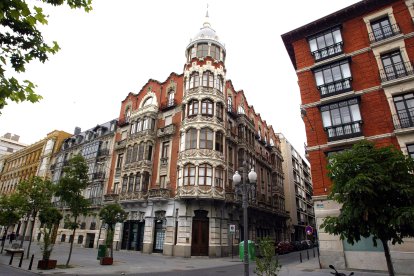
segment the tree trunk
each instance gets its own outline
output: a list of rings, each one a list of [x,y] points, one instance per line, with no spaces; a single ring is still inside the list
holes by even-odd
[[[24,241],[26,232],[27,230],[27,226],[29,222],[30,216],[30,214],[28,214],[27,218],[27,222],[26,220],[25,223],[23,230],[22,238],[20,244],[20,248],[24,247],[23,246]]]
[[[31,246],[33,235],[34,227],[37,214],[37,212],[34,212],[33,217],[33,221],[31,226],[30,233],[29,243],[26,256],[26,259],[30,258],[29,257]]]
[[[110,228],[111,242],[110,246],[111,252],[111,258],[113,258],[113,242],[114,232],[112,228],[112,225]]]
[[[383,245],[385,255],[388,271],[390,276],[395,276],[394,270],[392,262],[388,245],[388,241],[386,240],[381,240],[381,241]]]
[[[0,254],[4,253],[3,252],[4,246],[6,240],[7,232],[9,226],[8,226],[4,228],[4,233],[2,239],[1,246],[2,246]]]
[[[68,259],[66,263],[66,267],[68,267],[71,257],[73,246],[74,241],[75,237],[76,226],[73,230],[72,239],[70,245],[70,249]],[[75,217],[75,224],[77,220],[77,217]]]

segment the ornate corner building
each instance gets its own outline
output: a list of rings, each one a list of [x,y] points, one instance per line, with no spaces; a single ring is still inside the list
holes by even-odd
[[[114,178],[105,195],[105,202],[119,202],[128,213],[128,220],[116,228],[115,240],[119,241],[119,248],[126,250],[139,250],[145,253],[158,252],[174,256],[227,256],[231,247],[241,241],[243,225],[242,219],[241,196],[236,194],[232,179],[235,171],[255,169],[258,176],[255,199],[251,199],[249,205],[249,239],[255,240],[267,235],[277,240],[285,240],[290,235],[286,231],[286,221],[289,216],[285,210],[282,162],[279,138],[247,101],[243,92],[235,90],[230,80],[226,80],[226,70],[225,66],[226,50],[209,23],[207,15],[204,25],[186,48],[186,61],[183,74],[173,73],[163,82],[150,79],[137,94],[130,93],[122,103],[114,148]],[[231,236],[229,232],[229,225],[236,225],[236,232]]]
[[[297,74],[302,101],[301,112],[306,128],[308,145],[307,152],[311,165],[314,184],[314,202],[316,223],[319,227],[326,216],[334,216],[340,213],[340,205],[326,197],[331,184],[327,174],[327,156],[350,147],[356,142],[363,139],[372,141],[378,145],[394,145],[407,155],[414,157],[414,74],[412,61],[414,57],[414,0],[364,0],[282,35],[284,43]],[[334,262],[339,268],[350,268],[380,270],[387,270],[383,249],[372,245],[371,239],[364,240],[354,246],[318,229],[322,266],[326,267]],[[414,243],[413,239],[407,239],[403,245],[389,246],[397,274],[412,274]]]

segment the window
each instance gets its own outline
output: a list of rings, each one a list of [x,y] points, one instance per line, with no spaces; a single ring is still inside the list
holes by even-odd
[[[197,47],[197,57],[206,57],[208,54],[208,44],[204,43],[200,44],[198,44]]]
[[[145,159],[151,161],[152,159],[152,151],[153,147],[152,145],[148,145],[147,150],[147,155],[146,157],[148,157]]]
[[[149,123],[148,125],[149,122],[148,117],[144,117],[143,122],[143,130],[147,130],[149,127]]]
[[[185,145],[186,149],[195,149],[197,146],[197,131],[195,128],[191,128],[187,130],[185,137]]]
[[[201,105],[201,113],[204,115],[213,115],[213,102],[210,100],[204,99],[206,100],[202,100]]]
[[[245,114],[245,111],[243,106],[241,105],[239,105],[238,110],[238,114]]]
[[[407,151],[409,156],[414,159],[414,144],[411,144],[407,145]]]
[[[208,164],[202,164],[199,166],[198,173],[199,171],[198,178],[198,184],[201,185],[207,185],[211,186],[212,184],[212,166]]]
[[[397,96],[393,98],[398,117],[396,119],[396,128],[402,128],[413,127],[414,125],[414,93],[408,93],[408,94]]]
[[[189,82],[188,88],[190,89],[192,88],[199,87],[199,81],[200,83],[199,74],[195,72],[193,73],[192,73],[190,77]]]
[[[116,168],[120,168],[122,167],[123,159],[123,155],[125,154],[119,154],[118,157]]]
[[[142,131],[142,120],[138,119],[136,126],[136,132],[138,132]]]
[[[233,148],[229,146],[228,149],[228,161],[230,165],[233,165]]]
[[[146,192],[148,189],[150,178],[150,176],[148,172],[144,171],[143,173],[142,186],[142,191]]]
[[[132,148],[130,145],[127,150],[126,163],[127,164],[131,163],[132,152]]]
[[[216,131],[215,144],[215,150],[221,152],[223,152],[223,133],[219,131],[217,133]]]
[[[381,18],[371,22],[371,26],[372,32],[369,36],[371,42],[375,42],[380,41],[393,36],[399,33],[400,32],[398,27],[395,23],[395,25],[391,25],[390,21],[388,16]]]
[[[196,100],[191,100],[188,105],[188,116],[198,115],[196,114],[198,114],[198,110],[199,102]]]
[[[169,149],[170,143],[168,140],[167,142],[163,142],[162,147],[162,154],[161,158],[166,159],[169,157]]]
[[[219,121],[223,121],[223,104],[221,103],[217,103],[216,106],[216,114],[217,118]]]
[[[130,128],[130,133],[131,135],[135,133],[136,125],[135,127],[135,122],[132,122]]]
[[[217,46],[213,44],[210,47],[210,56],[216,60],[221,60],[220,57],[220,48]]]
[[[233,112],[233,105],[232,103],[233,101],[231,96],[228,96],[227,101],[228,108],[228,112]]]
[[[131,174],[129,177],[128,192],[132,192],[134,187],[134,181],[135,177]]]
[[[138,172],[135,177],[135,190],[133,191],[138,191],[140,190],[141,178],[141,174]]]
[[[332,141],[333,140],[342,139],[350,137],[358,136],[362,134],[361,123],[362,125],[358,101],[357,99],[351,99],[349,100],[327,105],[321,107],[321,111],[322,115],[323,125],[327,132],[328,136],[328,140]]]
[[[171,90],[170,92],[169,90],[168,97],[168,101],[167,106],[169,107],[174,105],[174,100],[175,94],[173,90]]]
[[[340,29],[339,27],[318,34],[308,39],[309,44],[311,52],[314,57],[315,61],[316,61],[338,54],[342,53],[343,49],[342,48],[343,41],[342,40]]]
[[[214,77],[212,72],[208,71],[207,71],[203,73],[202,82],[202,86],[207,87],[213,87],[214,83]]]
[[[221,93],[223,90],[223,79],[219,74],[215,79],[215,88],[219,90]]]
[[[165,119],[165,126],[171,125],[172,123],[172,115],[168,115],[170,116],[166,116]]]
[[[144,142],[142,142],[139,144],[138,153],[138,159],[139,161],[143,160],[144,152],[145,145]]]
[[[215,187],[221,188],[223,187],[224,171],[222,167],[216,167],[215,170]]]
[[[177,169],[177,176],[178,186],[182,186],[182,182],[183,176],[182,168],[178,166]]]
[[[349,64],[348,60],[343,61],[326,66],[323,67],[314,71],[314,74],[317,86],[321,94],[321,97],[324,97],[352,90],[351,89],[351,73]]]
[[[403,62],[403,60],[400,51],[395,51],[387,54],[381,55],[382,65],[383,63],[383,68],[380,72],[382,82],[383,81],[387,81],[396,79],[407,76],[408,75],[412,75],[413,73],[410,62]]]
[[[200,131],[200,149],[213,149],[213,130],[212,130],[208,128],[202,128]]]
[[[127,107],[125,113],[125,121],[128,122],[129,122],[131,113],[131,111],[129,107]]]
[[[184,176],[183,181],[184,179],[183,185],[195,185],[195,169],[196,169],[194,165],[192,164],[188,164],[184,166]]]
[[[180,135],[180,151],[183,151],[185,148],[185,139],[184,135],[186,134],[182,133]]]
[[[165,175],[161,175],[163,176],[160,176],[160,180],[159,184],[160,188],[166,188],[167,186],[166,180],[166,176]]]
[[[137,161],[138,145],[139,144],[134,144],[132,156],[132,158],[131,162],[133,162]]]
[[[128,177],[126,176],[124,176],[122,180],[122,193],[125,193],[127,189],[128,181]]]
[[[153,104],[153,100],[154,101],[153,97],[149,97],[144,101],[143,106],[143,107],[146,106]]]

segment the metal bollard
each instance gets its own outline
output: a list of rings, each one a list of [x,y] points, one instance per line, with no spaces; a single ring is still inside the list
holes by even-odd
[[[28,270],[31,270],[32,268],[33,261],[34,257],[34,254],[32,254],[29,266]]]
[[[313,248],[313,256],[315,259],[315,248],[313,246],[312,250]]]
[[[308,261],[309,259],[309,254],[308,250],[306,250],[307,256]]]
[[[23,256],[24,258],[24,254],[22,251],[21,255],[18,267],[20,268],[22,266]]]
[[[9,260],[9,265],[12,265],[12,262],[14,257],[14,253],[12,251],[10,261]]]
[[[302,256],[301,251],[299,255],[300,259],[300,263],[302,263]]]

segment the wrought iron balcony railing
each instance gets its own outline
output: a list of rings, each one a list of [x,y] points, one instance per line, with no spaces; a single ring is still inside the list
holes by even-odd
[[[336,55],[343,53],[343,42],[339,42],[332,45],[317,50],[312,52],[313,58],[314,56],[315,61],[319,61]]]
[[[393,117],[394,127],[396,130],[401,129],[412,127],[414,127],[414,109],[412,110],[408,110],[403,114],[397,115],[399,114],[394,114]]]
[[[382,26],[376,29],[373,29],[373,31],[369,33],[369,38],[371,43],[377,42],[394,36],[398,34],[400,34],[400,30],[398,26],[398,24],[394,24],[390,25]]]
[[[389,81],[408,76],[413,75],[414,75],[414,73],[412,65],[410,61],[406,61],[408,62],[401,62],[393,64],[387,65],[389,66],[384,66],[384,68],[380,70],[380,75],[382,83],[383,82]]]
[[[321,95],[321,97],[326,97],[346,92],[352,90],[352,88],[351,84],[352,78],[347,78],[318,86],[318,90],[320,91]]]
[[[324,128],[327,132],[328,136],[328,141],[333,141],[355,137],[361,136],[362,134],[362,121],[354,121],[356,122],[352,122],[340,125],[328,127]]]
[[[175,107],[176,105],[177,107],[177,101],[175,99],[171,99],[169,100],[165,103],[161,104],[160,110],[165,111]]]

